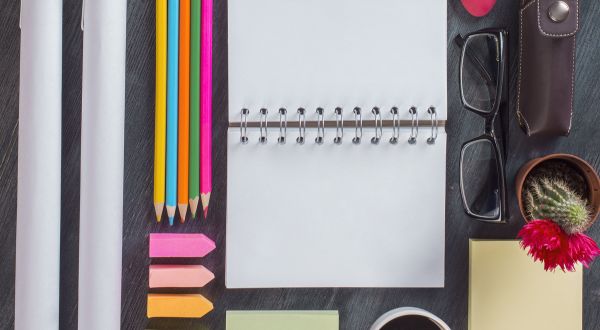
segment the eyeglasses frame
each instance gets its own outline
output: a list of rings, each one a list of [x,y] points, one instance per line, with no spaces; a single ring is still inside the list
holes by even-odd
[[[506,223],[507,213],[507,198],[505,164],[504,155],[496,133],[494,128],[496,120],[500,112],[500,108],[504,97],[504,87],[506,79],[508,51],[507,44],[508,31],[502,29],[484,29],[466,35],[464,39],[460,34],[454,39],[462,50],[460,59],[459,82],[462,105],[468,110],[484,118],[485,120],[485,129],[483,134],[464,143],[461,148],[459,177],[461,196],[464,210],[466,214],[480,221],[492,223]],[[467,147],[481,141],[487,141],[491,143],[497,159],[496,165],[499,176],[500,202],[500,210],[497,216],[492,217],[476,214],[472,211],[468,205],[464,189],[463,166],[464,155]],[[467,102],[464,94],[463,81],[463,73],[465,57],[469,55],[465,46],[472,37],[489,35],[496,38],[497,48],[498,76],[496,90],[496,97],[491,111],[487,112],[472,106]],[[480,69],[486,72],[484,67],[480,65]]]

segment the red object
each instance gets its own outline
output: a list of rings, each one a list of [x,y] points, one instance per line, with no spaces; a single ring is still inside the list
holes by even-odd
[[[533,220],[525,225],[518,234],[518,238],[522,238],[521,245],[524,249],[528,249],[528,254],[532,256],[535,261],[543,261],[545,271],[554,270],[559,267],[564,271],[575,271],[575,264],[581,263],[587,268],[596,256],[600,255],[600,250],[595,242],[587,235],[578,233],[569,235],[564,232],[561,227],[552,221],[548,220]]]
[[[486,15],[491,11],[495,4],[497,0],[461,0],[464,7],[470,14],[476,17],[482,17]]]

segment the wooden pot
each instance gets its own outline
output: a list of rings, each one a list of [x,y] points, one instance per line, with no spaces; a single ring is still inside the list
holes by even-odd
[[[588,195],[583,197],[589,201],[591,213],[594,221],[590,222],[590,226],[595,222],[600,212],[600,179],[594,168],[584,160],[576,156],[569,154],[552,154],[543,157],[532,159],[521,167],[516,177],[515,183],[517,199],[520,211],[526,222],[530,221],[526,218],[526,212],[522,198],[522,194],[523,186],[527,177],[532,170],[540,164],[548,160],[562,160],[567,162],[581,173],[586,181],[588,188]]]

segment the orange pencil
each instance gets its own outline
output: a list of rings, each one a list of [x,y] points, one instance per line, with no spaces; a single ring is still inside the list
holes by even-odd
[[[182,0],[180,3],[180,22],[179,79],[179,113],[178,130],[179,134],[178,141],[178,205],[181,224],[185,222],[187,212],[189,196],[188,197],[189,173],[189,130],[190,90],[189,86],[190,80],[190,24],[191,19],[190,12],[191,0]]]

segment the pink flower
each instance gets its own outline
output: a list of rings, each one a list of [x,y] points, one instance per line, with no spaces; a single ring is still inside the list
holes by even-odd
[[[526,224],[521,230],[517,236],[522,239],[520,244],[524,249],[528,249],[528,253],[536,261],[543,261],[545,271],[554,270],[559,267],[564,271],[575,271],[575,264],[581,263],[587,268],[596,256],[600,255],[600,250],[595,242],[587,235],[579,233],[569,235],[558,225],[552,221],[548,220],[535,220]]]
[[[574,259],[581,263],[587,268],[589,268],[589,264],[593,261],[596,256],[600,255],[600,250],[597,245],[595,241],[588,236],[584,234],[580,233],[576,233],[569,236],[569,247],[572,255]]]

